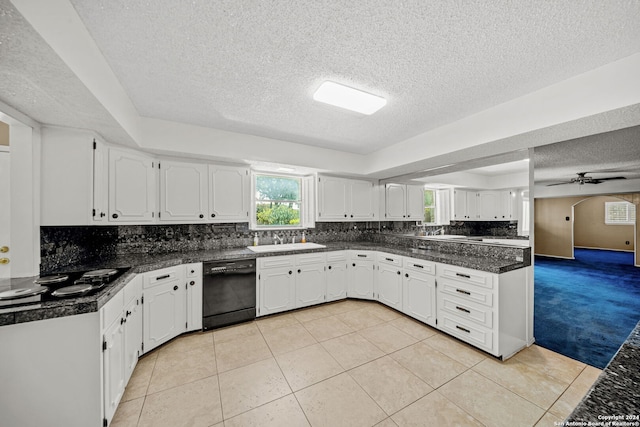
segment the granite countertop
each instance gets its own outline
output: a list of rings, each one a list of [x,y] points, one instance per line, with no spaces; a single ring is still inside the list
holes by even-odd
[[[327,248],[260,253],[256,253],[246,248],[233,248],[205,251],[181,252],[162,254],[136,254],[107,259],[91,264],[85,264],[68,267],[61,271],[50,271],[47,275],[106,268],[130,268],[127,272],[96,294],[82,297],[39,302],[23,306],[18,309],[4,309],[0,306],[0,326],[94,312],[98,311],[105,304],[137,274],[183,264],[222,260],[259,258],[260,257],[290,255],[303,253],[332,251],[348,249],[378,251],[437,262],[499,274],[531,265],[530,260],[518,261],[496,257],[481,257],[441,252],[436,250],[411,248],[386,244],[366,242],[331,242],[322,244]],[[33,282],[38,276],[28,278],[6,279],[0,280],[0,291],[8,289],[33,286]]]
[[[604,425],[608,422],[617,422],[621,424],[607,424],[611,425],[640,425],[640,321],[613,358],[605,368],[587,394],[565,421],[565,425]]]

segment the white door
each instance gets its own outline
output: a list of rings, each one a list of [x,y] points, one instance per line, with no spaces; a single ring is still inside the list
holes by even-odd
[[[297,276],[296,277],[296,308],[298,308],[321,303],[325,301],[326,288],[325,281],[326,278],[324,264],[301,265],[296,267]]]
[[[355,180],[351,182],[351,211],[350,218],[361,221],[361,220],[372,219],[374,218],[374,188],[371,182]]]
[[[347,180],[339,178],[321,176],[319,179],[319,195],[318,193],[319,205],[318,220],[322,221],[331,220],[344,220],[348,218],[347,205],[347,184]]]
[[[105,418],[110,422],[122,397],[125,387],[124,356],[124,325],[122,317],[117,317],[107,330],[103,338],[103,352],[104,400]]]
[[[500,192],[496,191],[483,191],[479,192],[478,203],[478,213],[479,219],[484,220],[498,220],[500,215],[500,207],[501,205]]]
[[[385,190],[385,216],[387,220],[394,219],[402,220],[406,218],[406,185],[396,184],[387,184]]]
[[[348,280],[347,275],[347,261],[345,260],[330,263],[327,267],[327,273],[326,277],[327,289],[327,294],[326,301],[332,301],[346,298],[346,293]]]
[[[207,181],[207,164],[202,164],[167,161],[161,161],[160,170],[160,221],[204,221],[208,210]]]
[[[124,369],[125,381],[127,383],[137,363],[141,351],[141,347],[143,339],[143,321],[142,306],[140,303],[140,298],[136,297],[130,301],[130,302],[125,308],[124,318],[126,322],[124,332]]]
[[[427,324],[435,327],[436,311],[436,298],[435,277],[425,274],[416,273],[408,271],[405,274],[403,281],[403,295],[404,301],[403,312],[408,315],[417,319]]]
[[[410,220],[420,221],[424,220],[424,186],[418,186],[408,185],[406,194],[407,196],[407,218],[412,219]]]
[[[399,267],[382,263],[380,263],[379,266],[377,281],[378,295],[378,300],[384,304],[395,309],[402,310],[402,273]]]
[[[143,327],[143,333],[144,351],[147,352],[169,340],[177,336],[186,330],[186,290],[183,281],[175,280],[149,288],[144,290]]]
[[[154,169],[155,162],[150,158],[141,154],[125,151],[109,149],[109,222],[150,222],[154,220],[156,177]]]
[[[213,165],[209,165],[209,220],[218,221],[249,221],[250,192],[249,170],[245,168],[223,166]]]
[[[295,308],[295,283],[294,266],[288,267],[281,267],[270,269],[261,269],[259,274],[260,300],[259,315],[265,315],[285,311]]]
[[[373,262],[369,261],[361,261],[353,260],[349,266],[349,292],[348,296],[354,298],[369,299],[373,299],[374,287],[374,277]]]
[[[11,278],[10,269],[10,205],[10,153],[7,151],[0,151],[0,240],[0,278]]]

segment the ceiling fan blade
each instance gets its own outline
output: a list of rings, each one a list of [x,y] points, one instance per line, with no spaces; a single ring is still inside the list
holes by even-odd
[[[568,181],[566,182],[562,182],[558,183],[548,184],[545,186],[555,186],[560,185],[571,184],[574,182],[572,181]]]
[[[600,178],[595,179],[599,181],[615,180],[626,179],[626,177],[620,176],[616,177]]]

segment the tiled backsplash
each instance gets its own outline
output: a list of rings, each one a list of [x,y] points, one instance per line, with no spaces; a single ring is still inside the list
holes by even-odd
[[[174,252],[180,252],[249,246],[253,244],[254,231],[249,230],[249,223],[228,223],[224,224],[186,224],[95,226],[55,227],[41,227],[41,272],[57,270],[66,266],[91,263],[107,258],[135,253],[145,253],[156,254]],[[407,234],[415,232],[415,223],[407,222],[376,222],[352,222],[316,223],[316,227],[305,230],[307,241],[320,243],[334,241],[353,241],[357,240],[376,241],[388,234]],[[508,223],[483,223],[485,228],[477,224],[473,224],[474,229],[452,226],[444,226],[445,233],[462,234],[466,231],[478,231],[478,226],[487,235],[506,236],[515,235],[515,227]],[[299,242],[302,234],[301,230],[284,230],[275,232],[287,242],[291,242],[292,238]],[[258,231],[260,244],[271,244],[273,240],[273,231]],[[435,230],[441,227],[430,227],[426,230]]]

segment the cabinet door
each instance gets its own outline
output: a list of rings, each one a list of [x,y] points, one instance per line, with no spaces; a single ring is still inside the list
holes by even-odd
[[[109,222],[150,222],[154,220],[155,196],[155,181],[154,160],[144,155],[116,149],[109,149]]]
[[[100,142],[94,140],[93,161],[93,209],[92,216],[94,222],[107,222],[108,208],[108,161],[107,148]]]
[[[406,185],[396,184],[387,184],[385,188],[385,218],[389,220],[401,220],[406,219]]]
[[[293,265],[292,266],[278,267],[270,269],[261,269],[259,274],[260,300],[259,314],[263,315],[285,311],[295,308],[295,278]]]
[[[318,207],[319,209],[317,219],[318,221],[339,220],[343,220],[347,219],[350,213],[347,209],[347,201],[349,196],[348,191],[348,182],[346,179],[322,176],[318,178]]]
[[[470,220],[479,220],[478,207],[478,193],[474,191],[466,192],[466,218]]]
[[[467,191],[461,190],[454,190],[453,205],[453,216],[455,220],[463,221],[468,219],[467,212]]]
[[[373,184],[369,181],[351,180],[349,181],[350,193],[350,198],[351,206],[349,215],[349,219],[361,221],[375,218],[375,196]]]
[[[143,338],[143,317],[141,301],[139,297],[130,301],[125,307],[124,318],[126,321],[124,331],[124,371],[125,383],[128,381],[137,363],[141,350]]]
[[[407,219],[415,221],[420,221],[424,220],[424,187],[422,186],[407,185],[407,197],[406,201],[407,205]]]
[[[326,294],[326,284],[325,263],[320,264],[300,265],[296,266],[296,308],[299,308],[324,302]]]
[[[501,201],[500,192],[494,191],[482,191],[478,193],[478,216],[480,220],[484,220],[489,221],[501,219],[500,216],[500,211]]]
[[[347,272],[347,262],[346,259],[341,261],[330,262],[327,267],[326,284],[326,301],[332,301],[346,298],[348,281]]]
[[[160,165],[160,221],[204,221],[208,208],[207,181],[207,165],[203,164],[178,162],[163,160]]]
[[[173,280],[145,289],[144,291],[143,332],[144,351],[147,352],[180,334],[186,330],[186,302],[185,287],[183,281]]]
[[[409,271],[405,271],[403,282],[403,312],[406,314],[431,326],[436,326],[436,298],[435,277],[427,274],[423,274]]]
[[[187,295],[187,331],[202,330],[203,312],[203,300],[202,263],[195,263],[186,265]]]
[[[349,279],[349,287],[348,296],[353,298],[370,299],[374,299],[374,264],[370,261],[363,261],[353,260],[349,265],[348,275]]]
[[[125,385],[124,348],[124,322],[122,317],[117,317],[107,329],[103,337],[103,390],[105,417],[108,422],[111,420],[124,393]]]
[[[515,190],[511,191],[500,191],[500,208],[499,219],[506,220],[516,219],[516,194]]]
[[[378,267],[377,284],[377,293],[378,301],[390,307],[400,310],[402,309],[402,275],[401,268],[397,266],[380,263]]]
[[[249,220],[250,193],[249,172],[248,168],[228,166],[209,165],[209,220],[224,222],[234,222],[241,221],[245,222]]]

